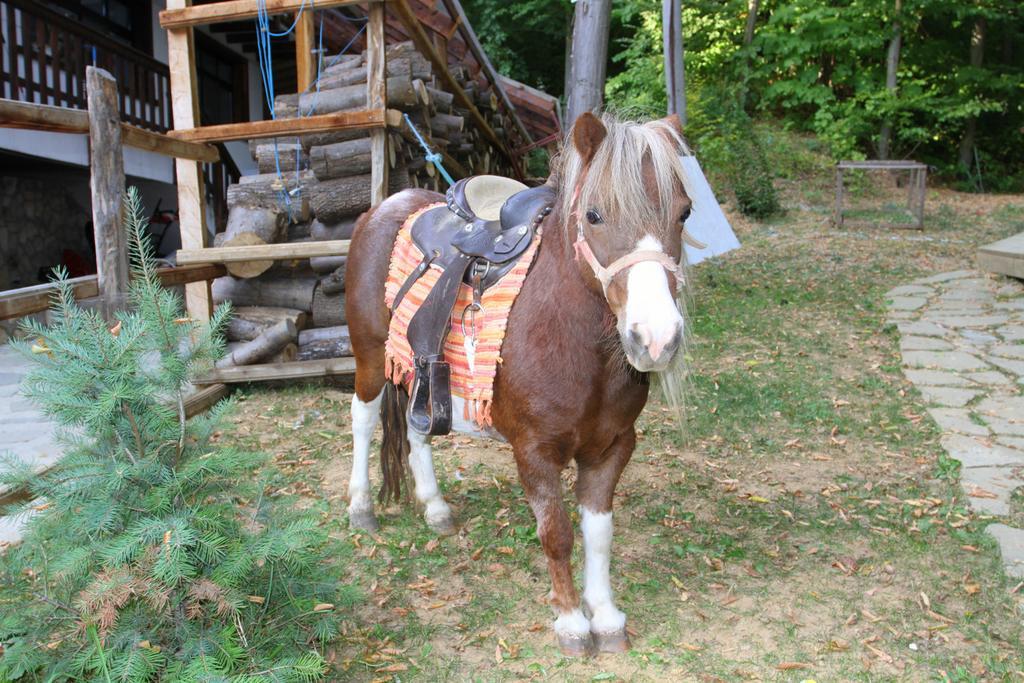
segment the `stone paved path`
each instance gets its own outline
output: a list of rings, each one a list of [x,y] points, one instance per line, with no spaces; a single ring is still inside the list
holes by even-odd
[[[13,453],[17,456],[35,463],[40,468],[51,466],[58,458],[61,452],[54,438],[54,427],[31,402],[19,393],[20,383],[30,366],[26,359],[6,345],[0,345],[0,450]],[[8,518],[0,518],[0,544],[16,541],[20,537],[19,525]]]
[[[961,461],[961,482],[972,508],[979,513],[1005,517],[1010,515],[1013,490],[1024,484],[1024,283],[965,269],[927,277],[889,291],[889,321],[898,325],[905,376],[921,391],[932,417],[943,430],[942,444],[951,457]],[[1024,578],[1024,530],[1002,523],[992,523],[986,531],[998,540],[1008,575]]]

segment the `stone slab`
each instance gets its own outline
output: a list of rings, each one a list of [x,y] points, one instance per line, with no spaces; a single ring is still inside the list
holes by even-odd
[[[911,284],[918,285],[926,285],[947,282],[953,280],[977,277],[977,271],[971,270],[959,270],[956,271],[941,273],[931,276],[914,280]]]
[[[885,294],[886,298],[892,298],[902,296],[907,296],[922,295],[927,296],[935,293],[933,288],[921,285],[901,285],[890,290]]]
[[[1009,318],[1005,315],[957,315],[952,312],[936,310],[938,311],[926,311],[922,316],[924,320],[931,321],[949,328],[978,327],[989,327],[1006,323]]]
[[[987,525],[985,532],[990,535],[998,542],[1005,570],[1008,576],[1018,579],[1024,579],[1024,530],[999,523]]]
[[[1006,341],[1020,341],[1024,340],[1024,325],[1010,323],[999,328],[994,331]]]
[[[996,442],[1002,445],[1020,450],[1024,453],[1024,437],[1016,437],[1010,436],[998,435],[994,438]]]
[[[1010,379],[1004,374],[993,370],[988,371],[974,372],[964,373],[964,376],[977,383],[985,385],[996,386],[1008,385],[1012,383]]]
[[[942,437],[940,442],[949,455],[961,462],[962,466],[966,468],[998,466],[1024,466],[1024,452],[980,439],[956,434],[947,434]]]
[[[962,351],[949,351],[945,352],[935,351],[910,351],[902,353],[904,364],[910,367],[930,368],[953,371],[970,370],[982,370],[988,367],[984,361],[972,355]]]
[[[996,356],[986,356],[986,360],[990,363],[1019,377],[1024,377],[1024,360],[1019,360],[1004,358]]]
[[[991,433],[986,425],[978,424],[971,420],[970,413],[967,409],[959,408],[928,408],[928,412],[939,426],[945,431],[977,436],[987,436]]]
[[[947,407],[962,407],[966,405],[973,399],[982,393],[976,390],[953,387],[931,386],[921,385],[918,388],[922,395],[929,403]]]
[[[1014,489],[1024,484],[1024,480],[1015,475],[1013,467],[1000,467],[983,467],[961,468],[961,483],[972,507],[980,513],[1005,516],[1010,513],[1010,497]]]
[[[999,341],[998,337],[986,331],[975,330],[971,329],[962,329],[959,333],[960,337],[967,341],[978,344],[986,344]]]
[[[906,323],[902,322],[898,323],[897,327],[901,335],[915,335],[920,336],[943,337],[948,333],[946,329],[932,322],[916,321]]]
[[[906,351],[919,350],[946,351],[954,349],[953,345],[949,342],[943,339],[935,337],[920,336],[905,336],[900,341],[900,351]]]
[[[914,311],[919,309],[925,305],[928,301],[925,297],[899,296],[892,298],[888,303],[889,308],[894,311]]]
[[[923,369],[911,369],[909,368],[904,370],[904,374],[910,381],[916,385],[960,387],[971,386],[973,382],[957,373]]]
[[[1020,360],[1024,360],[1024,343],[1018,344],[998,344],[987,348],[990,354],[1004,358]]]

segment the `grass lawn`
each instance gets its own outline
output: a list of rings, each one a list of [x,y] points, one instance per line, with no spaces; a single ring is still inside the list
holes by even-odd
[[[351,454],[347,392],[324,386],[246,389],[230,429],[222,438],[273,452],[284,474],[278,494],[295,494],[320,509],[341,543],[353,545],[355,562],[338,568],[343,583],[362,592],[332,653],[332,679],[387,680],[804,680],[1021,680],[1024,676],[1021,603],[1024,589],[1005,578],[995,545],[982,532],[988,520],[967,512],[956,479],[958,464],[943,457],[937,429],[899,368],[896,331],[885,324],[884,291],[924,274],[973,267],[975,246],[1024,230],[1024,197],[975,196],[929,190],[924,233],[889,230],[830,230],[832,170],[805,143],[777,134],[769,145],[791,177],[783,178],[786,216],[761,224],[733,218],[743,249],[697,268],[690,309],[692,386],[685,434],[681,435],[662,405],[651,403],[640,420],[641,442],[618,490],[612,581],[634,636],[630,654],[577,661],[560,656],[551,633],[547,569],[507,446],[454,436],[434,441],[439,478],[462,527],[458,537],[433,537],[415,510],[395,506],[382,511],[379,536],[347,532],[344,500]]]

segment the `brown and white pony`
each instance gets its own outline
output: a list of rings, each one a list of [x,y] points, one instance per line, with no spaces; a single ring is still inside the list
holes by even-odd
[[[648,398],[649,373],[668,370],[681,347],[685,325],[674,294],[682,284],[683,222],[691,209],[680,155],[687,153],[676,117],[641,124],[585,114],[578,119],[549,179],[558,189],[558,204],[543,222],[538,253],[510,313],[494,390],[492,432],[460,419],[464,408],[453,396],[454,431],[501,438],[511,444],[522,485],[537,521],[537,532],[549,564],[555,634],[564,653],[578,655],[595,651],[624,651],[629,647],[625,616],[614,604],[609,576],[614,488],[637,443],[634,424]],[[427,524],[438,533],[455,531],[451,510],[438,490],[429,439],[410,430],[396,433],[396,411],[385,402],[385,348],[390,316],[384,297],[390,257],[398,231],[410,213],[443,197],[426,190],[406,190],[385,200],[361,217],[352,236],[346,279],[346,311],[357,367],[352,412],[354,457],[349,490],[351,527],[376,529],[368,469],[371,438],[383,411],[385,433],[381,464],[396,438],[408,438],[408,459]],[[575,533],[562,502],[561,471],[574,459],[578,469],[576,493],[580,508],[585,560],[582,606],[569,564]]]

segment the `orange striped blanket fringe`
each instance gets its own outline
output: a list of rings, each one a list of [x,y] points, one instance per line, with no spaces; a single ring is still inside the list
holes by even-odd
[[[474,370],[470,371],[461,321],[463,312],[473,301],[472,288],[462,283],[452,315],[451,328],[444,346],[444,359],[451,365],[451,393],[465,400],[464,418],[482,428],[491,426],[491,409],[493,398],[493,387],[510,310],[525,280],[540,241],[538,237],[509,272],[483,294],[481,301],[483,312],[477,312],[477,341]],[[432,265],[408,291],[391,318],[385,349],[385,371],[392,382],[411,388],[413,376],[413,355],[406,336],[409,323],[442,272],[440,268]],[[408,217],[399,232],[392,252],[385,292],[385,301],[389,309],[407,277],[421,262],[423,254],[411,239],[411,227],[421,213],[445,204],[437,203],[422,208]]]

